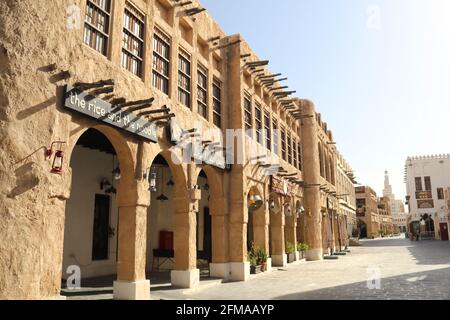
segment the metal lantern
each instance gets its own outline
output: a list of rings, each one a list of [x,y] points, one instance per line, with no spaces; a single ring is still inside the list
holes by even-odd
[[[52,165],[51,173],[58,174],[62,174],[63,170],[63,164],[64,156],[64,152],[60,150],[56,150]]]
[[[156,171],[154,171],[150,173],[149,178],[149,191],[154,192],[158,191],[157,190],[156,181],[157,183],[157,175]]]
[[[263,201],[260,195],[256,194],[256,196],[253,192],[251,193],[250,194],[248,200],[248,206],[249,210],[253,211],[258,209],[262,206],[263,202]]]

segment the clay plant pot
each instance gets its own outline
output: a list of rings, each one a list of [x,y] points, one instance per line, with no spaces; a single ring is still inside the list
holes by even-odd
[[[267,270],[267,263],[265,262],[261,264],[261,272],[266,272]]]

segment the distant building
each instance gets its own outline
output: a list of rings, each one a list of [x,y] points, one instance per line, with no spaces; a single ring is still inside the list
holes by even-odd
[[[388,234],[392,234],[397,230],[394,230],[393,218],[392,216],[391,207],[391,203],[389,197],[382,197],[378,199],[378,219],[380,226],[380,231],[382,231],[384,235]]]
[[[376,192],[372,188],[368,186],[360,186],[355,188],[356,198],[356,207],[357,224],[360,238],[374,237],[378,236],[380,228],[379,216],[378,211],[378,200]]]
[[[442,239],[448,241],[449,237],[448,228],[449,224],[448,219],[448,196],[446,202],[445,192],[450,186],[450,155],[434,155],[432,156],[408,157],[405,167],[405,179],[407,195],[406,199],[409,207],[409,213],[407,221],[408,225],[408,231],[414,234],[419,233],[422,238]]]
[[[390,202],[391,213],[392,215],[393,223],[396,229],[395,232],[407,232],[407,227],[406,222],[407,216],[404,205],[402,200],[396,199],[392,191],[392,187],[390,184],[388,171],[385,171],[384,187],[383,192],[383,197],[388,198]]]
[[[357,227],[356,216],[356,200],[354,184],[356,182],[352,168],[350,166],[340,153],[337,153],[337,178],[336,185],[338,196],[339,202],[339,206],[338,213],[344,218],[346,229],[346,238],[352,237],[353,230]]]

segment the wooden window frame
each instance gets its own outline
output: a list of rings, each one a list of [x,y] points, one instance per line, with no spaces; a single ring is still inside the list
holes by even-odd
[[[213,88],[212,92],[213,96],[213,124],[220,128],[222,128],[222,97],[222,90],[223,82],[216,78],[213,78]],[[218,91],[219,95],[216,94]]]
[[[191,55],[184,50],[180,48],[178,55],[178,102],[187,107],[187,108],[191,108],[192,79],[191,76],[192,72],[192,68]],[[186,70],[182,67],[187,66]],[[187,101],[183,101],[184,98]]]
[[[112,0],[103,0],[107,7],[108,9],[102,7],[98,2],[102,0],[86,0],[86,9],[84,23],[83,38],[83,42],[91,48],[105,56],[108,56],[109,48],[110,31],[111,25],[111,20]],[[99,17],[104,17],[105,30],[101,30],[98,21]],[[101,50],[99,50],[98,45],[98,41],[99,37],[103,39],[103,44]],[[90,9],[89,11],[90,6],[92,9],[93,15],[91,16],[89,15]],[[87,40],[88,34],[89,31],[89,40]]]
[[[122,54],[121,61],[122,67],[138,77],[142,78],[143,74],[145,43],[145,15],[131,3],[128,0],[125,5],[124,14],[123,37]],[[128,44],[132,46],[136,43],[140,46],[139,52],[137,54],[129,50],[125,45],[125,38],[127,36],[129,37]],[[126,19],[128,13],[130,23],[132,28],[136,24],[140,24],[140,35],[135,34],[135,31],[130,29],[126,25]],[[133,70],[133,61],[136,61],[137,70]],[[134,38],[135,42],[132,41]]]
[[[170,88],[170,72],[171,64],[170,60],[171,54],[171,41],[170,37],[157,27],[155,27],[153,37],[153,48],[152,71],[152,86],[169,96]],[[159,71],[158,64],[164,65],[167,69],[167,74],[164,74],[164,67]],[[163,49],[167,49],[167,57],[162,56],[165,53],[157,51],[159,48]]]
[[[197,106],[198,104],[197,110],[200,115],[206,119],[208,119],[209,110],[208,105],[208,98],[209,94],[208,89],[208,83],[209,79],[208,74],[208,69],[200,65],[198,65],[197,72]],[[201,76],[202,77],[204,77],[204,87],[200,82]],[[201,100],[200,94],[201,92],[204,96],[204,101]]]

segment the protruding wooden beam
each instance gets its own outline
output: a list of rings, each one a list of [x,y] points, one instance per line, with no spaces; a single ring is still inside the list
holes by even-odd
[[[149,104],[151,105],[155,99],[155,98],[151,97],[153,98],[148,99],[132,101],[123,103],[121,104],[116,105],[121,108],[125,107],[132,106],[140,104]]]

